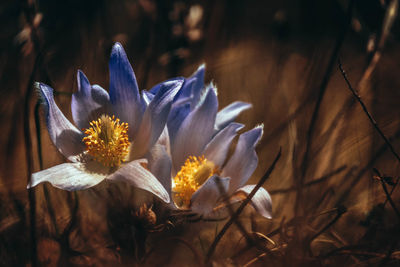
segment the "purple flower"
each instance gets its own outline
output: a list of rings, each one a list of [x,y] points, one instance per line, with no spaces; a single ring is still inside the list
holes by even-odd
[[[83,72],[77,71],[78,91],[72,95],[71,110],[76,127],[66,118],[55,103],[53,95],[53,89],[42,83],[37,84],[44,106],[48,131],[51,139],[59,151],[70,161],[33,174],[28,188],[33,187],[42,182],[50,182],[53,186],[66,190],[80,190],[92,187],[105,179],[126,181],[132,185],[151,192],[166,202],[170,202],[170,196],[154,175],[142,165],[148,164],[145,156],[157,141],[164,130],[173,101],[183,83],[183,79],[175,79],[161,83],[155,95],[144,91],[140,94],[134,73],[122,45],[117,43],[113,46],[109,63],[110,77],[110,88],[109,93],[98,85],[91,85]]]
[[[231,202],[239,201],[249,194],[256,185],[245,185],[257,166],[258,160],[255,148],[263,133],[263,127],[259,126],[240,135],[236,147],[232,156],[228,157],[228,152],[233,140],[243,125],[233,121],[240,112],[250,107],[248,103],[236,102],[218,112],[218,102],[216,92],[212,84],[204,88],[204,66],[201,66],[193,76],[185,80],[181,90],[175,97],[174,102],[168,121],[168,135],[161,139],[150,152],[149,163],[149,168],[163,185],[174,201],[175,207],[183,209],[190,209],[195,212],[204,215],[211,213],[218,206],[224,203],[217,182],[218,177],[228,196],[231,196]],[[272,204],[270,196],[266,190],[261,188],[256,193],[251,202],[254,208],[264,217],[271,218]],[[157,93],[157,86],[149,92]]]

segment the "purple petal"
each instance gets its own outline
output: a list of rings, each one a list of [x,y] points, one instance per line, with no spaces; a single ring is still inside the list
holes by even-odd
[[[189,78],[185,79],[184,83],[181,89],[175,98],[175,101],[179,99],[184,98],[190,97],[191,101],[191,109],[195,109],[194,108],[197,104],[200,98],[201,93],[204,87],[204,80],[205,66],[203,63]]]
[[[221,178],[217,176],[212,176],[194,193],[191,199],[191,210],[199,214],[207,214],[211,212],[216,205],[217,202],[221,196],[221,192],[219,188],[217,178],[219,180],[224,190],[223,192],[227,192],[229,185],[230,178]]]
[[[261,187],[262,188],[258,189],[254,196],[252,197],[251,202],[252,205],[256,210],[258,212],[264,217],[270,219],[272,218],[272,202],[271,198],[269,194],[265,189]],[[237,192],[241,192],[245,193],[246,197],[253,190],[256,185],[245,185],[247,186],[242,187],[237,190]]]
[[[177,132],[180,127],[182,123],[189,113],[194,108],[191,104],[193,100],[192,89],[193,85],[197,78],[190,78],[185,80],[183,85],[175,97],[173,105],[171,109],[170,114],[168,118],[168,126],[171,139],[171,144],[173,143]]]
[[[174,77],[176,78],[172,78],[162,82],[156,85],[149,90],[150,93],[154,95],[156,95],[161,88],[165,82],[168,82],[180,80],[185,80],[185,78],[181,77]]]
[[[231,177],[231,181],[229,191],[229,195],[236,191],[236,189],[244,185],[250,177],[256,168],[258,163],[258,159],[257,155],[255,151],[255,147],[262,135],[263,131],[262,126],[258,126],[253,129],[245,133],[241,134],[234,153],[227,163],[222,172],[220,176],[227,177]]]
[[[170,148],[170,142],[169,135],[167,127],[165,127],[160,136],[155,145],[160,145],[164,146],[168,155],[171,155]]]
[[[114,173],[107,177],[108,180],[119,181],[123,181],[128,183],[133,186],[147,191],[152,193],[167,203],[171,202],[170,201],[170,197],[167,191],[152,173],[141,165],[144,164],[148,161],[142,159],[129,162],[120,168]]]
[[[192,79],[195,78],[192,87],[192,101],[191,108],[193,109],[198,103],[200,99],[201,93],[204,87],[205,66],[205,64],[203,64],[199,66],[199,67],[196,71],[191,77]]]
[[[190,112],[190,103],[186,103],[178,106],[173,106],[171,110],[169,115],[167,124],[169,132],[171,142],[171,146],[174,143],[176,135],[181,126],[183,122]]]
[[[206,159],[212,161],[216,165],[220,167],[224,164],[228,151],[233,139],[236,135],[237,131],[243,128],[244,124],[235,123],[231,123],[217,134],[207,145],[203,153]]]
[[[171,194],[171,185],[172,181],[171,176],[171,169],[172,163],[170,158],[166,151],[165,147],[161,145],[156,144],[152,148],[147,155],[148,163],[148,167],[151,172],[158,180],[166,190],[170,196]]]
[[[143,103],[140,97],[137,83],[135,75],[124,50],[120,43],[117,43],[113,46],[109,63],[110,79],[110,100],[114,110],[115,114],[121,121],[129,123],[129,136],[134,136],[137,130],[138,130],[144,109]]]
[[[73,191],[86,189],[94,186],[98,184],[105,179],[107,175],[103,168],[98,164],[92,165],[92,167],[88,169],[86,164],[80,163],[64,163],[39,172],[33,173],[31,179],[31,184],[28,185],[27,188],[35,187],[37,185],[43,182],[50,182],[53,186],[64,190]]]
[[[182,124],[176,135],[176,140],[172,145],[173,167],[178,171],[188,156],[198,156],[203,150],[205,146],[210,140],[213,134],[216,113],[218,108],[218,104],[217,97],[214,90],[210,89],[203,103],[190,113],[186,118]]]
[[[193,95],[193,87],[197,80],[197,78],[195,77],[191,77],[186,79],[181,89],[177,95],[176,94],[175,100],[181,99],[182,98],[186,98],[188,97],[192,99]]]
[[[168,82],[164,83],[164,85],[158,92],[148,106],[144,114],[140,128],[136,137],[133,141],[131,159],[138,158],[142,157],[156,142],[165,127],[171,106],[172,106],[172,101],[178,91],[182,85],[183,81],[181,80],[174,80],[176,81]]]
[[[107,107],[109,102],[109,98],[108,94],[104,89],[97,85],[91,86],[88,80],[82,71],[78,70],[77,78],[78,86],[78,91],[73,94],[72,97],[71,106],[72,116],[75,123],[80,129],[89,128],[89,122],[96,119],[101,115],[107,112]]]
[[[43,102],[47,126],[49,135],[52,141],[58,149],[65,157],[74,162],[78,160],[76,157],[84,151],[85,147],[82,141],[83,133],[76,128],[63,114],[59,109],[54,100],[53,89],[43,83],[38,84]]]
[[[215,129],[218,131],[222,129],[227,126],[230,122],[234,121],[239,114],[243,111],[248,109],[252,107],[252,105],[248,103],[237,101],[236,101],[227,106],[221,110],[217,113]]]

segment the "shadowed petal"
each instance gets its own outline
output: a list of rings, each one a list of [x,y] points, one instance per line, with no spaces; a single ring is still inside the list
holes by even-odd
[[[188,156],[198,156],[212,137],[214,129],[215,118],[218,107],[217,97],[214,90],[210,89],[203,103],[199,106],[186,117],[176,135],[176,139],[172,145],[172,152],[173,162],[175,170],[179,170]]]
[[[96,84],[95,83],[92,87],[91,96],[93,100],[97,103],[102,106],[108,106],[110,102],[110,98],[108,92],[105,90],[100,86]]]
[[[38,84],[43,102],[47,126],[50,137],[53,142],[58,149],[65,157],[74,162],[77,161],[76,157],[84,151],[85,147],[82,141],[83,133],[76,128],[63,114],[59,109],[54,100],[53,89],[43,83]]]
[[[271,219],[272,217],[272,202],[271,198],[269,194],[265,189],[261,187],[262,188],[258,189],[254,196],[252,197],[251,202],[252,205],[256,210],[261,215],[266,218]],[[237,196],[233,196],[232,202],[240,201],[244,200],[247,196],[253,190],[256,185],[247,185],[245,186],[240,188],[236,191],[239,193]],[[240,192],[244,192],[244,196],[240,196]]]
[[[152,193],[167,203],[171,202],[170,201],[170,197],[167,191],[151,172],[142,166],[142,164],[146,164],[147,160],[141,159],[139,160],[131,161],[117,170],[117,171],[107,177],[108,180],[119,181],[123,181],[128,183],[133,186],[147,191]]]
[[[117,117],[121,119],[121,121],[129,123],[129,136],[133,136],[137,131],[144,110],[143,103],[140,98],[139,91],[135,75],[124,50],[120,43],[117,43],[113,46],[109,63],[110,79],[110,100]]]
[[[226,159],[227,154],[232,141],[236,134],[244,125],[237,123],[231,123],[218,133],[207,145],[203,153],[206,159],[212,161],[216,165],[220,167],[222,166]]]
[[[64,190],[73,191],[86,189],[94,186],[98,184],[106,178],[107,174],[103,172],[103,168],[99,164],[95,164],[89,171],[86,165],[82,163],[64,163],[39,172],[33,173],[31,179],[31,184],[29,184],[27,188],[33,187],[40,183],[45,182],[50,182],[53,186]]]
[[[227,176],[231,177],[231,181],[229,190],[229,194],[232,194],[237,189],[245,184],[256,168],[258,163],[258,159],[257,155],[255,151],[255,147],[262,135],[263,131],[262,126],[258,126],[253,129],[240,135],[236,148],[234,153],[227,163],[222,172],[220,176],[227,177]]]
[[[165,127],[171,106],[172,106],[172,101],[178,91],[182,85],[183,80],[177,80],[173,81],[164,83],[163,87],[159,90],[157,94],[149,104],[145,112],[143,117],[142,122],[137,135],[132,144],[132,153],[130,156],[131,159],[136,159],[142,157],[156,142]]]
[[[166,151],[165,147],[161,145],[156,144],[152,148],[147,155],[148,163],[148,167],[151,172],[158,180],[161,183],[171,197],[171,182],[172,184],[171,175],[171,169],[172,163],[170,158]]]
[[[231,122],[234,121],[237,116],[243,111],[248,109],[252,107],[252,105],[248,103],[237,101],[236,101],[227,106],[221,110],[217,113],[215,127],[217,131],[221,130],[222,129]]]
[[[104,89],[97,85],[91,86],[87,78],[82,71],[78,70],[77,79],[78,87],[78,91],[72,95],[71,106],[72,116],[75,123],[80,129],[89,128],[89,122],[98,118],[101,114],[106,113],[109,100],[108,93]]]
[[[211,212],[216,205],[217,202],[221,195],[218,185],[218,178],[225,192],[227,192],[229,185],[230,178],[226,177],[227,178],[219,178],[218,176],[214,175],[207,180],[193,195],[191,199],[191,210],[199,214],[207,214]]]

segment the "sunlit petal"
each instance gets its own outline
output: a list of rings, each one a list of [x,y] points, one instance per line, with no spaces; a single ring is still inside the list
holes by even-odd
[[[147,191],[152,193],[164,201],[168,203],[170,202],[170,197],[167,191],[152,173],[142,166],[142,164],[146,164],[147,160],[140,159],[128,163],[121,167],[109,176],[107,178],[108,180],[119,181],[123,181],[128,183],[133,186]]]
[[[246,110],[252,107],[252,105],[248,103],[237,101],[236,101],[227,106],[221,110],[217,113],[215,127],[218,132],[220,130],[227,126],[230,122],[234,121],[239,114],[245,110]]]
[[[257,191],[250,201],[252,205],[256,210],[261,215],[264,217],[269,219],[272,218],[272,202],[271,198],[269,194],[265,189],[261,187]],[[237,190],[238,194],[231,199],[231,202],[241,201],[245,199],[250,193],[254,188],[257,185],[247,185],[243,187],[242,187]],[[239,196],[242,191],[244,194],[243,196]]]
[[[28,185],[28,188],[33,187],[43,182],[50,182],[53,186],[64,190],[73,191],[86,189],[94,186],[98,184],[105,179],[107,175],[104,171],[104,168],[99,164],[95,164],[89,167],[85,164],[81,163],[64,163],[32,174],[31,180],[31,184]]]

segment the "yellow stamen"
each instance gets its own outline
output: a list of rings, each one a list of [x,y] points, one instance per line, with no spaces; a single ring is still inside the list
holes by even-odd
[[[190,156],[186,160],[184,164],[173,180],[173,196],[175,204],[183,208],[188,208],[190,205],[190,201],[193,194],[208,178],[217,173],[217,169],[214,163],[208,160],[204,156],[198,157],[194,156]]]
[[[90,128],[84,130],[84,132],[87,136],[82,139],[86,146],[88,153],[94,157],[98,161],[102,163],[103,165],[112,167],[115,166],[119,166],[125,159],[129,151],[130,142],[129,142],[127,133],[128,129],[128,123],[120,123],[120,120],[115,118],[114,116],[103,115],[97,120],[90,122]]]

